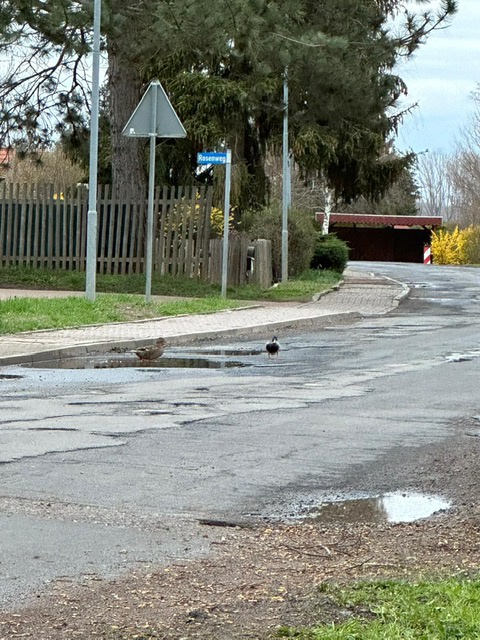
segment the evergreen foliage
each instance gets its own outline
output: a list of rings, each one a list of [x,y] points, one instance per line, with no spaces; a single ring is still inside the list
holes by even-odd
[[[419,188],[416,181],[412,168],[409,166],[403,169],[396,180],[391,184],[380,199],[375,199],[361,196],[352,201],[349,205],[341,207],[343,212],[374,214],[391,215],[418,215],[418,203],[420,196]]]
[[[318,234],[315,245],[314,254],[311,263],[311,268],[316,269],[331,270],[339,273],[343,273],[348,261],[349,250],[347,244],[334,234]]]
[[[418,0],[411,5],[419,11],[404,11],[402,0],[279,0],[275,3],[265,0],[103,0],[102,5],[103,47],[109,62],[102,123],[103,141],[109,140],[110,150],[101,152],[102,170],[110,170],[113,183],[145,185],[146,141],[124,138],[120,132],[149,81],[158,76],[188,132],[187,140],[159,144],[159,182],[214,181],[211,169],[199,174],[195,162],[198,149],[231,146],[238,179],[234,203],[241,211],[268,201],[268,183],[264,173],[266,144],[280,145],[283,113],[282,88],[284,70],[288,68],[290,97],[291,149],[304,174],[320,176],[346,203],[358,196],[379,197],[411,161],[411,156],[383,160],[384,143],[394,134],[405,114],[398,113],[397,100],[407,89],[394,70],[398,57],[411,55],[436,27],[442,26],[456,10],[457,0]],[[92,4],[77,0],[14,0],[0,5],[0,49],[12,62],[0,82],[0,144],[20,144],[27,150],[47,145],[59,132],[68,143],[69,150],[85,157],[88,126],[89,73],[84,65],[91,41]]]

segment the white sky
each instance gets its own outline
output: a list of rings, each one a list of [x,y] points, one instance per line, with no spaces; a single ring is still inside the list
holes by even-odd
[[[459,0],[459,8],[448,28],[434,32],[414,56],[398,70],[399,75],[403,78],[409,89],[406,104],[418,103],[418,107],[405,119],[396,141],[396,147],[402,151],[411,149],[416,152],[428,150],[449,153],[453,151],[455,142],[459,137],[461,128],[468,124],[469,117],[473,109],[472,93],[480,83],[480,0]]]

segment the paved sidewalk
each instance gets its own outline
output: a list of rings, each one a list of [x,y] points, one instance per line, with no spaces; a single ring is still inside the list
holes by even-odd
[[[409,290],[405,285],[389,279],[356,272],[347,269],[344,275],[344,282],[339,288],[309,303],[256,303],[244,308],[213,313],[163,318],[132,322],[90,326],[74,329],[38,331],[0,337],[0,366],[25,363],[108,351],[115,347],[130,349],[147,344],[159,336],[167,338],[170,344],[186,344],[205,339],[259,335],[269,339],[272,333],[294,327],[312,328],[333,324],[357,317],[384,314],[396,307]],[[39,295],[56,297],[73,294],[70,292],[47,292],[11,290],[0,290],[0,298]]]

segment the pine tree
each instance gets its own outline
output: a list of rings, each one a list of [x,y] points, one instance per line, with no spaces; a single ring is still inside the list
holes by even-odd
[[[159,145],[159,171],[175,181],[198,178],[195,157],[197,149],[227,144],[233,149],[238,169],[237,203],[242,207],[261,204],[268,196],[264,157],[267,146],[281,142],[283,72],[288,67],[291,102],[291,144],[296,160],[305,173],[321,173],[338,195],[347,201],[361,193],[374,197],[383,191],[411,159],[399,159],[397,166],[379,161],[385,143],[397,127],[402,116],[391,112],[406,86],[392,71],[399,56],[412,54],[426,39],[431,30],[444,23],[455,11],[457,0],[441,0],[437,10],[435,0],[418,0],[418,5],[430,7],[422,13],[399,16],[403,3],[399,0],[242,0],[103,0],[102,7],[103,46],[108,59],[104,128],[110,147],[111,175],[114,185],[145,190],[146,142],[120,135],[148,82],[156,76],[165,85],[188,133],[188,139],[174,144],[163,142]],[[89,73],[85,65],[91,42],[92,0],[14,0],[0,4],[0,48],[12,61],[0,84],[0,133],[2,144],[21,143],[26,150],[47,145],[59,133],[69,139],[70,147],[82,144],[88,131]],[[396,34],[388,25],[395,15],[403,26]]]

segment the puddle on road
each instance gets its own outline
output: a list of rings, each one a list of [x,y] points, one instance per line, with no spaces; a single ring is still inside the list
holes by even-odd
[[[66,369],[70,370],[85,369],[102,369],[125,368],[157,369],[174,368],[217,369],[250,366],[246,363],[230,360],[213,360],[208,358],[188,357],[164,357],[154,361],[141,361],[135,357],[127,357],[123,356],[115,357],[107,357],[103,356],[93,357],[84,357],[57,359],[35,363],[27,363],[20,366],[37,369]]]
[[[428,517],[438,512],[449,508],[450,504],[438,496],[415,493],[392,492],[383,494],[379,496],[324,502],[317,506],[308,509],[302,516],[302,520],[333,524],[350,523],[390,523],[411,522]]]
[[[480,350],[475,350],[468,352],[463,353],[455,352],[450,354],[445,357],[446,361],[455,363],[460,362],[467,362],[480,357]]]
[[[259,355],[266,352],[258,349],[247,350],[235,349],[197,349],[197,353],[203,354],[211,356],[234,356],[238,357],[245,356],[252,356]]]

